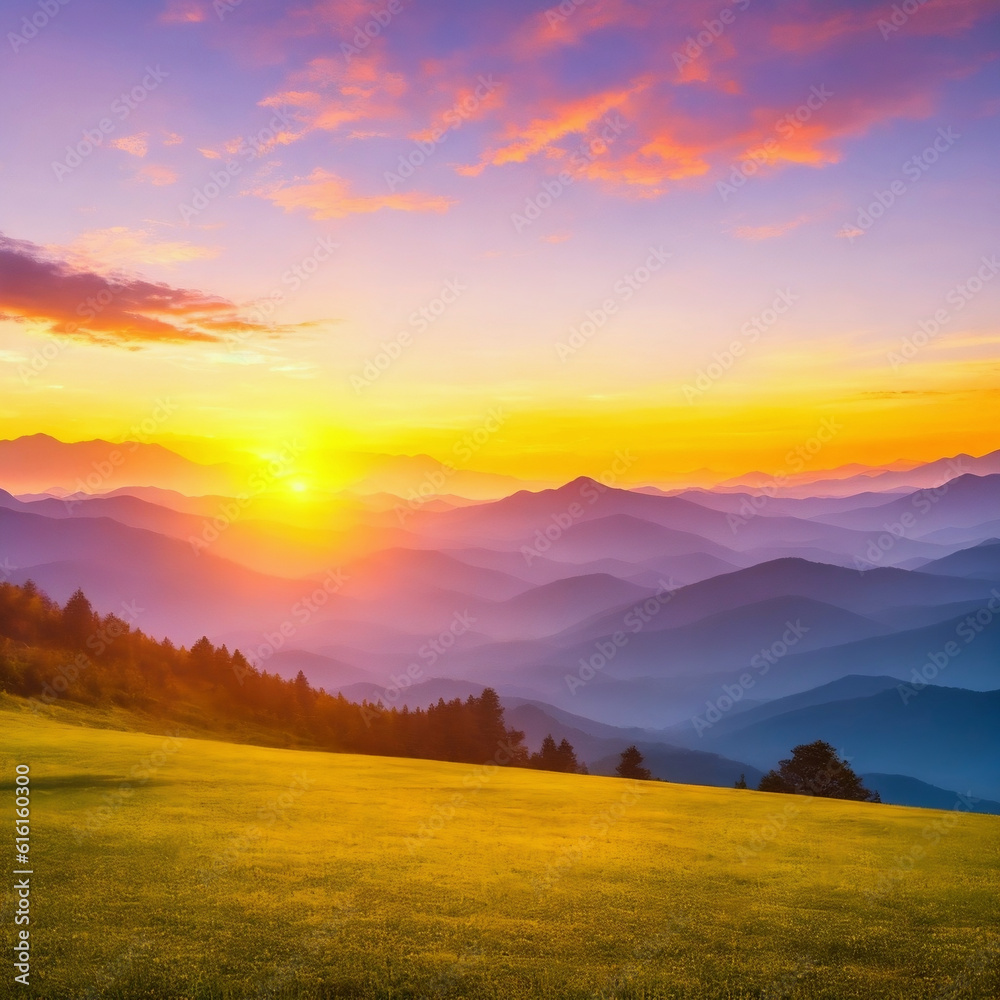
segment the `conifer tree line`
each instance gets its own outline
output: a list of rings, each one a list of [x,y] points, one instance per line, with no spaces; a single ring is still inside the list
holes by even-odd
[[[75,592],[62,608],[29,581],[24,586],[0,583],[0,690],[28,698],[35,709],[65,700],[92,706],[115,706],[253,742],[290,746],[310,746],[337,751],[479,763],[499,757],[515,765],[528,766],[529,756],[522,732],[505,726],[503,708],[495,691],[487,687],[480,696],[438,702],[426,709],[388,708],[365,701],[359,704],[312,687],[301,670],[293,681],[254,667],[238,650],[232,652],[202,637],[188,649],[151,638],[117,615],[98,616],[82,591]]]
[[[99,615],[80,589],[61,607],[29,580],[23,585],[0,582],[0,691],[25,697],[36,710],[64,700],[100,708],[117,706],[158,720],[168,720],[239,742],[469,763],[502,762],[506,765],[566,773],[589,773],[566,738],[557,743],[550,732],[536,753],[528,752],[523,732],[507,726],[498,693],[489,686],[476,698],[441,700],[425,709],[387,708],[379,702],[354,702],[312,687],[301,670],[292,681],[254,667],[239,650],[230,651],[202,637],[188,649],[148,636],[117,614]],[[879,802],[829,744],[818,741],[794,748],[792,756],[762,778],[758,790]],[[633,780],[653,779],[636,745],[623,750],[615,774]],[[735,787],[747,788],[743,774]]]
[[[578,762],[573,746],[564,737],[557,746],[552,735],[548,734],[543,740],[539,752],[532,754],[529,759],[528,766],[535,769],[558,772],[587,774],[588,770],[585,765]]]
[[[539,753],[530,755],[522,732],[507,726],[497,692],[488,687],[477,697],[439,701],[425,709],[387,708],[380,703],[357,702],[313,688],[301,671],[292,681],[252,666],[240,652],[214,645],[204,636],[187,649],[149,637],[116,614],[100,616],[80,589],[61,607],[29,581],[23,585],[0,583],[0,690],[28,698],[35,709],[65,700],[97,707],[116,706],[247,741],[288,746],[311,746],[337,751],[476,763],[500,759],[515,766],[584,772],[566,739],[557,747],[550,736]]]

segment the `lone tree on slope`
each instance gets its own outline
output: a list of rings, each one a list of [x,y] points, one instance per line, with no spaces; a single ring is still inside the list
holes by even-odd
[[[651,770],[643,766],[644,757],[635,745],[631,745],[621,753],[621,758],[616,768],[616,773],[619,777],[637,780],[652,780]]]
[[[834,747],[825,741],[818,741],[793,747],[791,758],[781,760],[777,770],[771,770],[764,775],[758,786],[759,791],[809,795],[860,801],[881,802],[879,794],[864,787],[860,779],[844,760],[839,758]]]

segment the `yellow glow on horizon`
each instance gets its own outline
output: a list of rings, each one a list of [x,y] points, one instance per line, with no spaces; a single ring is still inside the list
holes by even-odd
[[[322,493],[347,489],[377,469],[382,456],[427,456],[465,471],[498,474],[532,482],[565,482],[579,475],[601,476],[621,450],[635,455],[621,483],[704,484],[755,470],[771,473],[792,468],[788,456],[818,433],[824,418],[844,425],[823,448],[803,459],[806,470],[855,463],[878,465],[901,459],[925,461],[962,452],[979,455],[996,449],[1000,406],[998,341],[983,338],[978,357],[946,358],[944,348],[929,349],[896,371],[872,348],[855,366],[795,349],[751,359],[688,402],[682,391],[686,370],[627,386],[607,377],[545,384],[500,380],[487,391],[477,386],[400,380],[362,393],[319,398],[322,384],[268,375],[255,384],[220,385],[217,371],[190,371],[187,395],[176,395],[177,349],[157,346],[135,355],[72,342],[35,378],[21,380],[14,365],[1,374],[0,438],[43,432],[67,442],[95,439],[156,443],[200,464],[228,464],[235,489],[256,492],[258,478],[298,506]],[[11,349],[38,350],[36,341],[15,329]],[[497,429],[482,435],[493,411],[503,413]],[[122,390],[105,399],[99,387],[110,380]]]

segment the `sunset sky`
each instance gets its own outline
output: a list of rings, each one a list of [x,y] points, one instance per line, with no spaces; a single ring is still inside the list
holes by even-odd
[[[536,480],[600,473],[621,449],[633,454],[626,481],[668,482],[690,469],[781,471],[787,454],[829,420],[838,429],[812,464],[875,463],[995,449],[1000,363],[996,165],[1000,158],[1000,11],[993,0],[930,0],[922,5],[820,0],[659,3],[640,0],[566,0],[560,7],[528,2],[166,0],[20,0],[3,5],[0,131],[0,437],[43,431],[65,440],[129,438],[145,422],[148,438],[205,461],[267,453],[293,436],[306,444],[315,481],[336,485],[338,458],[355,452],[424,453],[455,461],[457,443],[480,430],[466,467]]]

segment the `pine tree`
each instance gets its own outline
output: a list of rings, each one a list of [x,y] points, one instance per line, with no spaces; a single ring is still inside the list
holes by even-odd
[[[552,735],[548,734],[543,740],[539,752],[532,755],[529,762],[530,766],[537,769],[553,771],[562,771],[562,760],[557,746]]]
[[[62,637],[72,647],[82,647],[90,636],[94,635],[99,625],[99,620],[90,603],[81,589],[77,589],[69,599],[62,610],[60,625]]]
[[[508,732],[504,720],[504,710],[497,693],[493,688],[486,687],[478,699],[473,699],[474,712],[479,743],[476,755],[485,761],[490,759],[496,755],[500,746],[508,739]]]
[[[621,758],[616,768],[616,773],[619,777],[637,780],[651,780],[652,776],[651,771],[643,765],[644,757],[634,744],[621,753]]]
[[[203,677],[208,677],[212,675],[215,657],[215,648],[206,636],[202,636],[199,640],[192,645],[189,655],[189,662],[192,672]]]
[[[734,784],[734,788],[739,789],[747,789],[748,787],[745,776],[745,773],[741,773],[740,777]]]
[[[567,739],[563,738],[557,748],[557,753],[560,764],[559,770],[568,773],[579,773],[580,769],[580,765],[577,759],[574,749]]]

